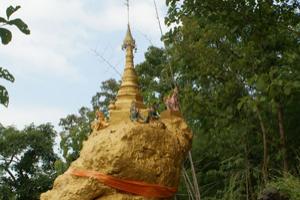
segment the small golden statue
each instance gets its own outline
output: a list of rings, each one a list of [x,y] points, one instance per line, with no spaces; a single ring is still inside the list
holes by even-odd
[[[98,108],[95,115],[96,115],[95,121],[94,119],[94,122],[92,122],[91,127],[93,131],[98,131],[105,128],[109,126],[109,122],[108,124],[106,117],[105,119],[105,116],[103,112],[101,112]]]

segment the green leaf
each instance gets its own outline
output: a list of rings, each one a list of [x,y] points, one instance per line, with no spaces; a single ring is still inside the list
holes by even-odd
[[[238,110],[241,110],[243,106],[247,104],[249,99],[247,98],[249,97],[244,97],[240,99],[238,104],[237,107]]]
[[[286,96],[287,94],[287,96],[291,94],[292,90],[292,89],[291,85],[286,85],[284,88],[284,92]]]
[[[242,106],[243,108],[244,102],[239,102],[237,106],[237,109],[240,110],[241,110]]]
[[[30,34],[30,31],[27,24],[20,19],[18,18],[13,20],[8,21],[8,24],[11,25],[15,25],[19,30],[25,34],[28,34],[26,35]]]
[[[0,35],[2,43],[2,44],[6,45],[7,44],[11,41],[12,37],[12,33],[8,30],[4,28],[0,28]]]
[[[22,8],[20,6],[12,7],[14,6],[9,6],[6,11],[7,18],[9,19],[11,15],[19,9]]]
[[[236,26],[232,29],[231,30],[232,35],[234,33],[238,30],[238,26]]]
[[[7,70],[1,67],[0,68],[0,78],[3,78],[11,82],[14,82],[15,80],[14,76]]]
[[[264,76],[262,76],[258,78],[256,85],[257,89],[261,91],[265,91],[267,87],[267,84]]]
[[[1,17],[0,18],[0,23],[6,23],[7,21],[5,18]]]
[[[266,96],[260,96],[259,99],[260,102],[265,102],[267,100]]]
[[[8,93],[5,87],[4,87],[0,85],[0,104],[2,104],[7,107],[9,102],[9,98]]]
[[[296,81],[293,83],[293,87],[298,88],[299,90],[300,86],[300,81]]]

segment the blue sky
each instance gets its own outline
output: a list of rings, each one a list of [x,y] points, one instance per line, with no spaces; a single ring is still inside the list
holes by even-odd
[[[30,27],[31,35],[27,36],[22,34],[17,30],[13,28],[13,41],[7,46],[0,45],[0,65],[8,69],[16,77],[16,82],[12,84],[2,81],[0,83],[9,89],[10,103],[8,109],[0,105],[0,123],[7,125],[13,125],[21,128],[33,122],[38,125],[47,122],[52,122],[56,127],[60,118],[72,113],[76,113],[81,106],[90,106],[91,97],[99,90],[100,83],[110,78],[120,79],[118,75],[100,59],[95,56],[92,50],[96,50],[114,65],[122,73],[124,65],[124,53],[120,48],[126,32],[127,20],[124,0],[16,0],[12,1],[4,1],[0,9],[2,14],[9,3],[23,6],[14,17],[21,17]],[[157,46],[162,46],[160,39],[160,33],[155,14],[153,0],[131,0],[131,12],[130,16],[132,31],[137,43],[138,49],[135,58],[136,64],[144,60],[144,52],[151,43]],[[165,0],[157,0],[160,15],[162,22],[166,13]]]

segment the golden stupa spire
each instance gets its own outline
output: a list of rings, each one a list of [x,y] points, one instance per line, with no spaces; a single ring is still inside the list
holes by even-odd
[[[132,36],[130,26],[128,23],[128,27],[126,35],[122,47],[124,51],[125,49],[126,55],[126,60],[125,67],[122,78],[122,83],[120,89],[119,89],[116,101],[116,109],[119,110],[125,110],[129,112],[130,107],[132,102],[135,101],[138,108],[145,108],[145,107],[143,103],[143,99],[140,93],[138,81],[138,77],[134,68],[134,51],[136,48],[135,41]]]
[[[126,51],[126,63],[125,67],[130,67],[134,68],[134,63],[133,61],[134,57],[133,53],[136,48],[135,40],[134,40],[132,35],[131,32],[130,26],[128,23],[127,31],[122,47],[122,49]]]
[[[136,46],[135,41],[132,35],[129,23],[129,0],[126,0],[126,4],[128,11],[128,21],[127,32],[125,38],[123,42],[122,49],[125,50],[126,55],[125,68],[122,77],[122,83],[119,90],[116,98],[115,107],[115,112],[116,112],[120,113],[118,111],[129,113],[131,105],[133,101],[136,103],[136,107],[141,109],[146,107],[143,103],[143,99],[140,93],[138,81],[138,77],[134,68],[134,51],[136,50]]]

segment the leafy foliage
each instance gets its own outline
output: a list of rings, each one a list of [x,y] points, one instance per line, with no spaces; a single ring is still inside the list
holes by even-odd
[[[172,87],[172,76],[168,67],[166,51],[164,49],[155,47],[154,46],[150,46],[145,54],[145,61],[139,64],[135,68],[139,77],[139,85],[140,83],[142,93],[145,103],[150,105],[156,102],[163,102],[163,98],[171,91]]]
[[[9,6],[6,11],[6,18],[2,17],[0,17],[0,24],[3,26],[8,25],[17,27],[21,32],[28,35],[29,33],[30,35],[30,31],[27,24],[21,19],[19,18],[13,19],[11,20],[10,18],[15,12],[21,8],[20,6],[12,7],[14,6]],[[6,28],[0,28],[0,35],[2,42],[2,44],[6,45],[10,42],[12,38],[12,34],[10,30]]]
[[[181,107],[184,114],[195,134],[193,150],[193,154],[197,161],[198,174],[202,184],[203,199],[255,199],[260,188],[271,175],[278,176],[277,170],[291,171],[298,175],[297,168],[298,163],[294,156],[299,149],[299,143],[295,141],[299,134],[299,125],[294,121],[299,113],[298,109],[291,110],[292,106],[298,107],[296,102],[299,97],[299,80],[300,74],[299,55],[299,1],[235,1],[187,0],[183,1],[167,0],[169,9],[166,23],[173,28],[164,36],[176,80],[181,89]]]
[[[109,80],[102,82],[100,87],[100,91],[95,94],[92,98],[91,102],[93,106],[93,110],[86,107],[82,107],[79,111],[79,115],[73,114],[61,119],[59,124],[63,130],[60,134],[61,138],[60,146],[62,150],[65,161],[66,162],[60,161],[56,162],[56,167],[59,173],[63,173],[68,167],[71,163],[79,157],[82,146],[83,141],[86,140],[91,130],[90,124],[95,118],[95,110],[99,108],[102,111],[107,114],[110,101],[115,100],[116,94],[121,84],[114,79],[109,79]]]
[[[2,104],[6,106],[8,106],[9,101],[8,92],[5,87],[4,87],[0,85],[0,104]],[[8,70],[4,69],[1,66],[0,68],[0,78],[7,80],[11,82],[15,82],[13,81],[15,80],[12,74],[10,74]]]
[[[48,124],[37,126],[31,125],[20,131],[12,127],[5,128],[1,126],[0,129],[0,147],[1,145],[0,154],[0,192],[0,199],[15,199],[20,200],[35,199],[39,199],[40,193],[50,189],[52,182],[56,176],[56,175],[53,165],[58,158],[53,151],[54,139],[56,135],[52,125]]]
[[[57,163],[57,167],[61,169],[59,171],[63,172],[71,163],[79,157],[80,151],[81,150],[83,141],[87,139],[87,137],[91,131],[90,125],[93,120],[94,120],[95,116],[94,112],[89,109],[85,107],[82,107],[79,111],[79,115],[72,114],[67,116],[66,118],[62,118],[60,121],[59,125],[61,126],[63,130],[60,134],[61,138],[60,146],[62,150],[63,156],[66,162],[67,163]]]
[[[300,186],[300,179],[295,177],[291,175],[289,175],[283,178],[279,178],[270,183],[269,182],[269,187],[273,187],[275,188],[282,193],[287,195],[289,199],[300,199],[300,189],[299,184]]]
[[[91,102],[93,106],[94,109],[98,108],[107,114],[108,112],[108,107],[111,101],[115,101],[116,96],[120,86],[120,82],[118,82],[114,79],[110,79],[101,83],[100,90],[100,92],[97,92],[96,95],[93,96]]]
[[[0,31],[0,35],[1,41],[3,45],[6,45],[11,42],[12,38],[12,34],[10,30],[8,28],[4,28],[2,27],[10,26],[14,26],[18,28],[21,32],[29,36],[30,32],[30,31],[27,24],[21,19],[19,18],[13,19],[11,20],[10,18],[15,12],[21,8],[20,6],[12,7],[14,6],[9,6],[6,10],[6,17],[0,17],[0,24],[1,26]],[[3,106],[8,106],[9,100],[8,92],[6,88],[4,86],[0,85],[0,104],[5,105]],[[14,82],[14,78],[7,70],[0,67],[0,79],[5,79],[11,82]]]

